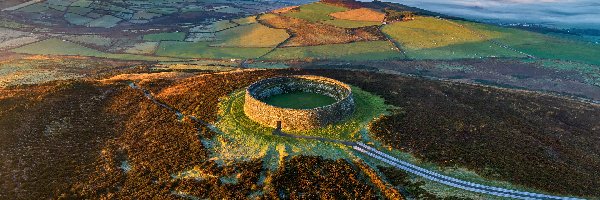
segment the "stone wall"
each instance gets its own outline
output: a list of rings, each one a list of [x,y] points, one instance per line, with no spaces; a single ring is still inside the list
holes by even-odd
[[[283,130],[307,130],[326,126],[344,119],[353,114],[355,106],[351,88],[347,85],[339,81],[324,77],[303,75],[305,76],[290,76],[270,78],[259,81],[253,84],[246,89],[244,111],[249,118],[263,125],[275,128],[277,124],[277,121],[281,121]],[[309,109],[296,109],[276,107],[265,103],[263,100],[271,96],[293,91],[300,91],[317,93],[329,96],[335,99],[335,103],[326,106]]]

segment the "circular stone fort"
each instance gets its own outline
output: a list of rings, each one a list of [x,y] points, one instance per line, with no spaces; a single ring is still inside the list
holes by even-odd
[[[287,76],[264,79],[254,83],[247,88],[245,94],[244,113],[251,119],[265,126],[287,130],[308,130],[323,127],[340,121],[348,117],[354,113],[355,105],[351,88],[347,85],[339,81],[325,77],[306,75],[299,75],[297,76]],[[325,99],[319,104],[307,107],[289,106],[278,104],[272,99],[288,96],[289,103],[298,103],[300,104],[318,99]]]

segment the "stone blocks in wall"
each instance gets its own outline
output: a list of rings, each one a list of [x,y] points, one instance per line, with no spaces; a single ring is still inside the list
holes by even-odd
[[[244,108],[245,114],[251,119],[263,125],[275,128],[278,121],[281,121],[282,130],[306,130],[323,127],[340,121],[348,117],[353,114],[355,106],[351,88],[347,85],[339,81],[324,77],[303,75],[301,76],[292,76],[278,77],[261,80],[249,86],[246,90]],[[329,96],[337,100],[335,103],[321,107],[309,109],[299,109],[283,108],[270,105],[262,101],[268,97],[294,91],[300,91],[317,93]]]

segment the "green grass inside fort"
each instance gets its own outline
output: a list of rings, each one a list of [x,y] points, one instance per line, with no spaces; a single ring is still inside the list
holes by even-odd
[[[286,108],[301,109],[308,109],[320,107],[332,104],[337,101],[333,98],[325,95],[309,92],[305,92],[299,91],[297,92],[293,92],[276,95],[270,97],[264,100],[264,102],[270,105]]]
[[[254,159],[259,159],[265,156],[268,149],[272,149],[278,146],[284,146],[286,155],[310,155],[333,159],[348,158],[348,147],[337,143],[325,142],[309,139],[301,139],[272,135],[274,128],[267,127],[259,124],[253,121],[246,116],[243,110],[244,100],[244,91],[239,91],[234,93],[220,103],[219,110],[220,119],[216,125],[222,132],[213,138],[202,141],[212,149],[212,157],[218,158],[224,161],[236,161]],[[360,141],[362,136],[361,131],[366,130],[369,123],[374,119],[384,114],[390,106],[386,105],[382,98],[369,93],[355,87],[352,87],[356,108],[354,114],[340,123],[317,129],[305,131],[285,131],[289,134],[313,136],[330,139],[348,141]]]

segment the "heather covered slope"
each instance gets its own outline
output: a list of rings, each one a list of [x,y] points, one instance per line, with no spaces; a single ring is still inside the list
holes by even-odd
[[[361,153],[351,145],[363,142],[394,157],[434,172],[474,183],[529,192],[600,199],[600,106],[600,46],[565,37],[473,22],[402,5],[376,1],[328,0],[300,5],[302,1],[190,0],[129,1],[112,0],[102,1],[38,1],[14,10],[0,12],[0,159],[0,199],[382,199],[492,199],[496,197],[444,185],[404,171]],[[271,77],[297,74],[326,76],[352,85],[358,107],[351,118],[333,126],[301,133],[309,137],[298,137],[291,132],[279,134],[249,119],[243,112],[243,89],[255,81]],[[20,0],[0,1],[0,9],[24,2]]]
[[[0,124],[3,128],[1,146],[3,165],[0,197],[10,199],[73,198],[149,198],[176,199],[187,195],[206,198],[248,198],[252,196],[272,198],[282,195],[276,191],[286,188],[286,196],[302,192],[314,197],[326,197],[333,193],[339,198],[358,198],[362,196],[377,197],[379,192],[353,163],[346,160],[331,161],[318,157],[298,156],[281,164],[289,168],[303,168],[308,163],[323,163],[324,165],[309,165],[323,174],[317,177],[321,183],[330,183],[325,187],[315,186],[294,188],[300,182],[296,181],[289,182],[290,171],[282,169],[270,172],[278,187],[266,186],[264,182],[265,164],[262,159],[233,163],[223,166],[208,158],[210,150],[200,141],[213,137],[215,133],[207,128],[186,119],[182,121],[170,111],[157,105],[145,98],[143,93],[121,82],[114,82],[108,85],[89,82],[60,82],[37,86],[1,90]],[[261,73],[242,73],[238,75],[211,75],[205,76],[208,85],[220,84],[222,88],[206,87],[198,92],[210,100],[200,104],[200,109],[205,110],[207,119],[216,116],[216,111],[208,108],[217,106],[217,100],[226,93],[244,86],[261,76],[274,76],[276,72]],[[197,94],[186,88],[181,94]],[[148,79],[148,85],[163,81]],[[299,177],[299,180],[311,181],[311,177]],[[331,167],[341,167],[343,171],[331,170]],[[26,166],[37,166],[25,171]],[[339,182],[345,182],[344,186],[337,186]],[[347,177],[353,177],[353,181],[347,181]]]
[[[92,164],[101,153],[102,146],[121,131],[118,125],[124,118],[118,113],[110,111],[111,101],[119,87],[98,85],[89,83],[60,83],[14,89],[0,89],[0,117],[1,137],[0,148],[2,164],[0,168],[0,189],[0,198],[7,199],[26,199],[57,198],[61,195],[58,191],[68,191],[71,186],[82,179],[93,170]]]
[[[388,75],[379,75],[364,73],[352,74],[328,72],[328,76],[350,83],[383,96],[388,102],[401,108],[395,114],[381,118],[370,127],[374,137],[380,140],[387,146],[413,153],[418,157],[441,165],[463,167],[474,170],[487,178],[502,180],[560,194],[566,194],[593,197],[600,195],[596,170],[600,167],[598,137],[600,129],[596,113],[600,112],[600,106],[587,104],[528,92],[522,93],[513,91],[441,82],[425,81]]]
[[[217,134],[209,128],[185,118],[178,118],[175,114],[145,98],[142,92],[122,82],[62,82],[2,90],[1,124],[4,129],[2,147],[4,164],[2,168],[3,177],[1,197],[21,199],[55,197],[99,198],[106,197],[131,198],[174,198],[187,195],[202,197],[244,198],[250,196],[274,197],[282,194],[291,195],[301,192],[313,197],[325,197],[334,192],[340,198],[385,196],[393,186],[405,189],[403,195],[426,197],[457,197],[468,193],[440,193],[439,186],[419,188],[431,182],[411,178],[398,171],[391,171],[384,165],[365,160],[368,166],[336,157],[357,155],[344,151],[290,151],[279,145],[254,159],[238,162],[223,162],[222,157],[215,157],[213,143],[206,143]],[[440,166],[442,171],[456,167],[472,170],[489,180],[507,181],[522,187],[555,194],[597,197],[595,171],[599,164],[595,155],[599,152],[597,113],[600,107],[571,100],[534,93],[452,83],[376,73],[339,70],[260,70],[211,74],[178,80],[146,79],[140,85],[159,95],[158,100],[209,122],[219,120],[219,100],[258,79],[280,75],[299,74],[314,74],[334,78],[383,97],[387,103],[398,107],[387,116],[379,119],[370,126],[370,136],[392,149],[410,153],[421,159],[417,164]],[[318,170],[321,174],[316,177],[303,173],[291,173],[295,170]],[[27,171],[17,170],[29,165],[37,167]],[[290,157],[274,165],[272,159]],[[313,144],[295,140],[294,145]],[[30,155],[24,160],[19,160],[19,155]],[[321,187],[314,186],[314,181],[322,182]],[[321,152],[324,157],[313,157]],[[472,194],[461,197],[475,198]],[[323,144],[327,148],[336,147]],[[345,169],[340,171],[328,168]]]

